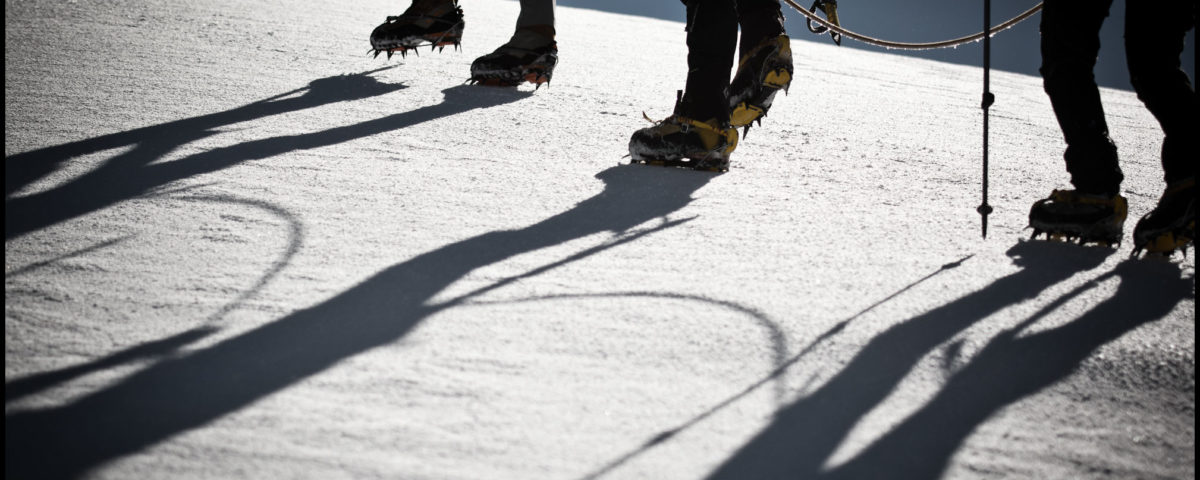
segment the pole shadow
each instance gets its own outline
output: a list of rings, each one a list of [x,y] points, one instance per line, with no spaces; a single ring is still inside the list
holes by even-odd
[[[1100,347],[1147,323],[1163,318],[1181,301],[1192,295],[1195,280],[1182,277],[1176,265],[1133,260],[1125,261],[1112,271],[1060,298],[1017,327],[997,335],[967,364],[953,374],[936,396],[918,411],[851,460],[829,472],[825,477],[843,479],[872,478],[935,478],[943,475],[953,455],[974,430],[999,410],[1067,378]],[[1020,337],[1021,332],[1072,298],[1076,297],[1099,282],[1114,277],[1120,280],[1117,293],[1068,324],[1046,331]]]
[[[171,182],[228,168],[247,161],[267,158],[298,150],[319,148],[404,128],[473,110],[514,102],[530,96],[530,92],[502,89],[479,89],[463,85],[444,90],[442,103],[359,123],[311,133],[272,137],[206,151],[166,163],[152,163],[182,145],[217,133],[216,126],[347,100],[385,93],[405,87],[380,84],[365,75],[317,80],[299,97],[259,102],[233,111],[117,134],[6,158],[6,176],[11,170],[16,180],[6,181],[9,192],[6,198],[5,225],[6,241],[145,194]],[[72,156],[131,144],[133,148],[106,161],[103,165],[63,185],[21,197],[11,197],[13,189],[48,173]],[[373,85],[361,89],[357,84],[363,82]]]
[[[1021,241],[1007,253],[1022,270],[995,281],[988,287],[889,328],[868,342],[842,370],[816,390],[777,412],[773,421],[709,476],[713,479],[782,478],[814,478],[826,475],[824,464],[843,442],[857,422],[882,402],[909,373],[924,356],[980,320],[1011,305],[1036,297],[1039,293],[1079,272],[1098,267],[1112,251],[1108,249],[1078,247],[1061,243]],[[909,475],[893,469],[879,468],[863,478],[928,478],[919,474]],[[924,452],[911,461],[930,462]],[[907,448],[922,448],[914,443]]]
[[[4,390],[5,403],[7,404],[67,382],[82,376],[142,360],[165,357],[174,354],[184,347],[217,332],[215,327],[200,327],[161,339],[147,342],[114,353],[97,360],[74,366],[37,374],[6,382]]]
[[[747,387],[679,425],[656,434],[640,446],[611,460],[599,468],[583,476],[582,480],[594,480],[604,476],[696,425],[722,410],[734,404],[760,388],[779,379],[790,368],[815,351],[818,346],[837,335],[853,322],[870,311],[944,272],[958,267],[975,255],[973,254],[943,265],[938,269],[844,319],[818,336],[793,356],[785,359],[786,349],[782,342],[783,335],[774,322],[754,310],[734,304],[730,305],[747,313],[771,331],[770,339],[773,344],[775,352],[775,368],[767,375]],[[781,408],[784,395],[781,384],[777,383],[775,396]],[[614,295],[625,295],[664,296],[659,293],[628,292]],[[690,296],[674,294],[669,298],[686,298]]]
[[[438,248],[386,269],[346,291],[319,304],[204,349],[159,362],[112,385],[61,407],[6,413],[6,478],[76,478],[114,459],[140,451],[181,433],[204,425],[325,370],[348,357],[397,341],[428,316],[470,300],[490,287],[440,303],[430,303],[434,296],[473,270],[522,254],[601,232],[642,236],[631,229],[656,218],[662,221],[651,232],[671,228],[686,220],[670,220],[666,217],[690,203],[693,193],[714,177],[706,173],[619,165],[596,175],[606,185],[603,191],[569,210],[523,229],[491,232]]]
[[[130,239],[133,236],[124,236],[103,241],[87,247],[70,252],[62,254],[50,259],[35,262],[6,272],[6,279],[14,278],[28,273],[72,258],[81,257],[122,243]]]

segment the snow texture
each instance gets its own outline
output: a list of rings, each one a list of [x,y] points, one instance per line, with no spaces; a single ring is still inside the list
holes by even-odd
[[[464,86],[471,61],[506,41],[518,12],[516,1],[465,0],[465,48],[386,61],[365,55],[369,30],[402,7],[395,2],[74,0],[5,2],[5,473],[8,478],[772,479],[777,478],[1190,478],[1195,476],[1195,258],[1129,260],[1130,241],[1116,250],[1025,240],[1027,207],[1066,183],[1060,133],[1038,78],[1000,72],[993,75],[990,235],[980,239],[981,69],[837,47],[793,24],[796,79],[763,124],[742,140],[726,175],[623,164],[630,133],[669,113],[687,70],[681,23],[560,7],[560,65],[549,89]],[[1130,91],[1102,91],[1125,171],[1131,225],[1161,194],[1160,128]]]

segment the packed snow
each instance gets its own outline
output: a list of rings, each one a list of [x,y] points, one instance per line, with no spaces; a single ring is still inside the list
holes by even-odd
[[[1038,77],[992,72],[990,234],[980,238],[982,69],[835,46],[791,23],[797,77],[763,122],[743,138],[724,175],[627,164],[630,133],[668,115],[687,71],[682,23],[565,7],[558,8],[560,64],[548,89],[465,86],[471,61],[507,40],[519,9],[511,0],[463,0],[467,24],[462,50],[387,59],[367,56],[369,31],[407,2],[77,0],[7,2],[5,52],[5,469],[7,478],[775,479],[780,478],[1188,478],[1195,477],[1195,250],[1185,257],[1130,259],[1131,241],[1112,248],[1028,240],[1027,208],[1055,188],[1067,187],[1061,136]],[[1160,128],[1131,91],[1102,90],[1107,116],[1121,155],[1132,226],[1161,195]]]

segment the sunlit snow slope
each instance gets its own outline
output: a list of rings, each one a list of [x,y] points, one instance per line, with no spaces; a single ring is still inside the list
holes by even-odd
[[[835,46],[792,23],[797,78],[763,124],[741,140],[731,172],[721,175],[623,164],[631,132],[669,114],[686,72],[682,24],[560,7],[560,66],[549,89],[464,86],[471,60],[506,41],[518,12],[516,1],[463,0],[467,21],[464,49],[387,60],[366,56],[369,30],[408,2],[78,0],[5,2],[5,469],[7,478],[771,479],[778,478],[1186,478],[1195,476],[1194,250],[1184,259],[1129,260],[1130,242],[1114,249],[1025,241],[1028,205],[1066,184],[1061,136],[1037,77],[993,74],[990,236],[980,239],[981,70]],[[1164,187],[1158,162],[1161,130],[1131,92],[1102,92],[1125,171],[1131,222],[1149,210]]]

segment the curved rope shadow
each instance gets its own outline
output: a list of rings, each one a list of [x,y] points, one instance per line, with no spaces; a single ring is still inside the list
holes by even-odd
[[[303,242],[304,234],[304,228],[298,217],[284,208],[265,201],[240,198],[229,195],[198,195],[178,198],[187,201],[212,202],[221,204],[240,205],[260,209],[283,220],[288,226],[287,247],[282,253],[249,289],[245,290],[234,300],[226,304],[217,312],[209,316],[207,322],[212,323],[216,322],[254,296],[259,292],[283,270],[297,254]]]
[[[781,344],[783,335],[771,320],[754,310],[724,301],[716,301],[701,297],[695,299],[716,303],[755,316],[761,323],[765,323],[775,330],[771,335],[775,343],[776,359],[775,366],[771,373],[691,419],[652,437],[640,446],[608,462],[598,469],[582,477],[585,480],[600,478],[653,448],[663,443],[745,397],[762,386],[779,378],[788,369],[810,354],[822,343],[835,336],[856,319],[907,291],[947,270],[956,268],[975,255],[971,254],[953,262],[942,265],[939,269],[912,283],[843,320],[817,337],[792,357],[785,360],[780,357],[786,354],[786,346]],[[783,407],[781,402],[784,397],[783,385],[777,383],[776,396],[779,409]],[[696,297],[692,295],[645,293],[649,296],[666,296],[670,298],[689,298]],[[636,295],[642,292],[631,292]]]
[[[768,341],[772,344],[775,370],[779,370],[785,362],[787,354],[786,336],[776,323],[765,314],[757,310],[729,301],[710,298],[698,295],[669,292],[626,291],[599,293],[547,295],[509,300],[493,301],[468,301],[464,306],[485,306],[556,300],[611,298],[644,298],[695,301],[723,308],[753,318],[766,333]],[[777,401],[781,401],[785,392],[778,388],[776,394]],[[763,381],[750,388],[746,393],[767,382]],[[665,432],[658,437],[674,435],[672,433]],[[722,402],[722,406],[733,401]],[[700,416],[707,417],[708,413]]]
[[[713,299],[697,295],[662,292],[627,291],[602,293],[550,295],[503,301],[474,301],[464,304],[468,306],[483,306],[553,300],[610,298],[628,298],[641,297],[646,298],[696,301],[710,304],[752,317],[767,331],[769,340],[773,343],[777,366],[782,355],[786,355],[786,342],[783,333],[774,322],[764,314],[754,309],[732,302]],[[616,469],[653,448],[669,440],[679,433],[699,423],[713,414],[735,402],[767,382],[765,379],[676,427],[662,432],[648,440],[640,447],[610,461],[592,473],[585,475],[585,479],[598,478]],[[782,389],[777,389],[776,402],[782,401]],[[768,378],[773,379],[775,374]]]
[[[54,387],[85,375],[126,364],[170,356],[188,345],[219,331],[215,323],[259,292],[286,266],[299,250],[303,236],[303,226],[295,216],[283,208],[266,202],[239,198],[226,195],[198,196],[180,198],[187,201],[208,201],[229,204],[238,204],[263,210],[282,219],[289,227],[287,247],[282,254],[250,288],[209,316],[205,325],[163,339],[150,341],[136,345],[87,363],[28,376],[5,382],[5,404],[9,403]],[[85,254],[123,241],[130,237],[121,237],[49,261],[41,262],[19,269],[24,271],[64,259]]]
[[[624,233],[650,220],[664,218],[691,202],[693,193],[714,177],[710,174],[634,166],[616,166],[598,174],[605,190],[569,210],[522,229],[494,231],[438,248],[383,270],[346,291],[316,305],[208,347],[162,361],[64,406],[6,413],[6,477],[75,478],[120,457],[140,451],[190,429],[197,428],[320,373],[351,356],[400,340],[425,318],[461,302],[430,304],[431,298],[473,270],[518,255],[604,232]]]

